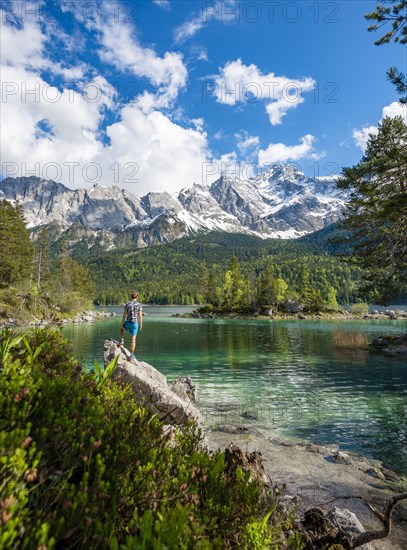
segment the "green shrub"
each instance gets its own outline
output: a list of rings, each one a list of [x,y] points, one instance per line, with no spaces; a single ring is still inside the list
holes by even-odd
[[[368,313],[368,304],[363,302],[359,302],[361,303],[352,304],[350,308],[350,312],[356,315],[363,315]]]
[[[175,549],[245,548],[255,539],[285,548],[285,530],[293,529],[291,519],[281,512],[275,496],[251,479],[248,471],[232,478],[227,472],[224,455],[219,452],[212,454],[199,449],[196,426],[191,426],[177,435],[177,445],[171,448],[159,420],[137,405],[130,389],[108,380],[102,384],[94,374],[84,372],[70,355],[68,345],[57,330],[36,330],[28,335],[26,340],[3,333],[0,342],[0,506],[0,548],[46,548]]]

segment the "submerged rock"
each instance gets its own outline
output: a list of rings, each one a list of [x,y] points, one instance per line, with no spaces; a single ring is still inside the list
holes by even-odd
[[[135,394],[135,399],[139,405],[145,407],[168,424],[184,425],[190,420],[195,420],[200,427],[203,423],[203,418],[191,398],[186,393],[181,397],[168,385],[166,377],[152,366],[144,362],[129,359],[127,350],[121,346],[113,339],[107,339],[104,346],[104,362],[105,366],[118,355],[118,365],[110,377],[130,386]],[[195,388],[191,379],[188,387],[192,393],[192,398],[196,397]],[[178,388],[185,387],[185,382],[174,381],[172,385]]]
[[[215,427],[215,431],[231,434],[236,434],[247,433],[250,431],[247,427],[239,425],[229,424],[219,424]]]
[[[369,351],[374,351],[382,353],[388,356],[407,356],[407,333],[401,336],[385,335],[378,338],[374,339],[369,347]]]
[[[251,412],[247,411],[245,411],[241,413],[241,417],[242,417],[248,420],[255,420],[255,421],[259,420],[259,415],[256,413]]]

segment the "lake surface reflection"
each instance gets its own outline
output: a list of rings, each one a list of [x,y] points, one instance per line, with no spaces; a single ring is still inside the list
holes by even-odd
[[[180,376],[190,375],[199,387],[200,407],[209,425],[220,423],[237,423],[255,427],[266,436],[276,435],[323,444],[336,443],[343,449],[349,449],[384,461],[388,465],[407,474],[407,361],[368,354],[364,349],[346,349],[347,338],[357,346],[383,333],[398,334],[407,331],[407,322],[386,320],[342,321],[268,321],[180,319],[171,317],[173,313],[188,310],[184,307],[145,307],[144,327],[138,338],[137,357],[152,364],[171,380]],[[86,367],[91,367],[95,359],[102,363],[103,340],[110,336],[119,338],[120,316],[88,325],[68,325],[63,331],[73,342],[75,353]],[[256,420],[243,417],[243,413],[250,413]]]

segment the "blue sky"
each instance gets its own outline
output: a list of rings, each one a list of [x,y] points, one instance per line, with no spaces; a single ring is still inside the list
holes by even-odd
[[[293,162],[309,175],[330,175],[360,160],[367,137],[384,115],[405,114],[385,73],[390,65],[406,68],[405,49],[397,44],[375,47],[375,34],[368,32],[364,14],[374,9],[376,1],[262,1],[112,0],[83,2],[42,0],[33,2],[6,2],[2,10],[2,121],[1,136],[2,176],[34,175],[60,181],[69,187],[116,184],[140,196],[149,191],[176,191],[200,181],[209,182],[223,172],[242,177],[255,173],[274,162]]]

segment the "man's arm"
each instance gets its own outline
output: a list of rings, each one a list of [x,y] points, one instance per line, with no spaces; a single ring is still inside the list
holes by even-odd
[[[140,309],[138,314],[139,318],[139,330],[143,329],[142,328],[142,318],[143,314],[142,313],[142,309]]]

